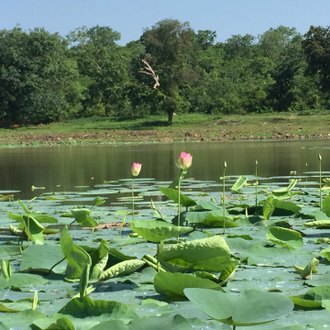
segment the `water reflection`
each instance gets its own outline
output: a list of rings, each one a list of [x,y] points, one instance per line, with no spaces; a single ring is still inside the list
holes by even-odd
[[[135,161],[143,164],[140,176],[154,178],[158,180],[171,180],[177,175],[179,170],[174,164],[182,150],[193,154],[193,165],[189,170],[187,177],[193,177],[200,180],[212,180],[219,181],[224,160],[228,163],[227,175],[254,175],[255,160],[259,161],[259,174],[264,177],[286,175],[293,169],[300,175],[305,169],[305,164],[308,163],[307,171],[318,171],[318,154],[321,153],[323,158],[322,169],[326,171],[330,170],[330,145],[328,140],[308,140],[301,141],[214,142],[158,144],[124,145],[96,145],[69,147],[22,148],[0,149],[0,169],[1,173],[0,190],[21,190],[20,194],[15,194],[15,198],[31,198],[39,193],[31,192],[31,186],[45,186],[47,191],[70,191],[76,186],[93,186],[107,180],[116,180],[120,178],[130,178],[131,164]]]

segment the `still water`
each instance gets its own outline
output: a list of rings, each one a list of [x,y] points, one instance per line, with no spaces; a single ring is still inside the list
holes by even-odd
[[[302,174],[305,170],[307,163],[307,171],[318,171],[318,154],[322,155],[322,170],[330,171],[330,140],[305,140],[300,141],[212,142],[160,144],[118,145],[98,145],[58,147],[49,147],[0,149],[0,191],[13,190],[20,190],[15,195],[15,199],[29,199],[43,192],[75,190],[77,186],[87,186],[91,188],[105,180],[109,181],[131,177],[130,169],[133,162],[143,163],[140,177],[151,178],[158,180],[173,180],[180,170],[174,165],[180,152],[185,151],[193,154],[193,166],[189,169],[187,177],[192,177],[199,180],[213,180],[218,182],[222,172],[223,162],[227,162],[227,175],[253,175],[256,159],[259,164],[258,171],[259,175],[264,177],[288,175],[291,170],[297,171],[297,175]],[[46,187],[41,191],[31,191],[31,185],[38,187]]]

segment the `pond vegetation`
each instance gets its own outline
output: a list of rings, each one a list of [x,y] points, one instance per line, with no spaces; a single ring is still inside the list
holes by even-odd
[[[330,231],[330,172],[322,170],[322,156],[318,156],[319,168],[314,171],[267,178],[258,176],[259,161],[255,161],[255,173],[248,176],[226,176],[226,170],[231,165],[224,162],[219,182],[194,179],[187,177],[194,158],[183,151],[178,158],[178,176],[171,182],[142,177],[144,167],[137,162],[130,169],[134,178],[107,181],[87,191],[49,192],[43,190],[41,195],[30,200],[14,201],[9,192],[0,192],[1,230],[0,254],[1,264],[0,289],[0,329],[166,329],[271,329],[286,329],[320,329],[329,324],[330,300]],[[111,194],[117,196],[116,202],[105,203]]]

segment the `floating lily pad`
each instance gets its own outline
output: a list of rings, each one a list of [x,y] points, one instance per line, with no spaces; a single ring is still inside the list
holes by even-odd
[[[164,247],[162,251],[158,254],[160,259],[172,264],[185,268],[192,268],[198,270],[220,271],[226,267],[231,261],[231,257],[229,248],[224,238],[217,236],[194,240],[185,243],[175,244]]]
[[[27,271],[31,270],[35,271],[46,272],[47,273],[57,262],[63,258],[63,254],[60,246],[58,245],[46,244],[48,245],[33,245],[28,247],[23,251],[21,259],[22,259],[20,266],[20,271]],[[65,259],[64,261],[54,268],[52,272],[59,273],[63,273],[68,265]]]
[[[166,222],[162,221],[139,220],[135,220],[130,222],[131,229],[148,240],[152,242],[159,242],[165,239],[169,238],[190,232],[194,229],[190,227],[176,226]]]
[[[301,235],[299,232],[285,228],[279,227],[273,227],[271,228],[270,228],[266,235],[267,239],[271,241],[273,243],[284,247],[288,247],[291,249],[297,249],[301,248],[303,244],[303,240]]]
[[[196,289],[188,288],[183,291],[189,300],[206,314],[214,319],[227,324],[243,326],[244,325],[253,325],[271,322],[284,315],[290,313],[293,309],[293,304],[291,300],[283,294],[264,292],[256,290],[251,290],[239,295],[230,293],[225,293],[217,291],[205,289]]]
[[[186,274],[177,273],[161,272],[156,275],[154,279],[154,284],[155,290],[159,293],[163,293],[171,295],[185,296],[184,291],[185,288],[201,288],[217,290],[222,290],[220,285],[208,279],[201,278]]]

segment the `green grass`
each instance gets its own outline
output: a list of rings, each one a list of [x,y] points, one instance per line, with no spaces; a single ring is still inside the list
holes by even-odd
[[[174,117],[172,124],[168,122],[167,117],[163,116],[149,116],[146,118],[126,118],[104,117],[96,117],[84,118],[72,120],[66,123],[60,123],[52,124],[48,126],[55,130],[66,131],[78,131],[82,129],[87,130],[155,130],[182,129],[189,125],[194,125],[198,126],[202,123],[209,123],[214,122],[219,119],[219,117],[200,114],[182,114]]]
[[[8,145],[20,143],[29,144],[34,142],[45,143],[53,143],[69,141],[102,142],[127,142],[197,140],[238,139],[279,138],[320,137],[328,137],[330,119],[327,113],[315,113],[311,115],[301,115],[297,113],[285,113],[273,114],[225,115],[181,114],[173,117],[173,123],[168,123],[167,116],[150,116],[143,118],[94,117],[77,119],[64,122],[41,125],[21,127],[13,129],[0,129],[0,145]],[[136,131],[133,135],[127,133],[127,131]]]

